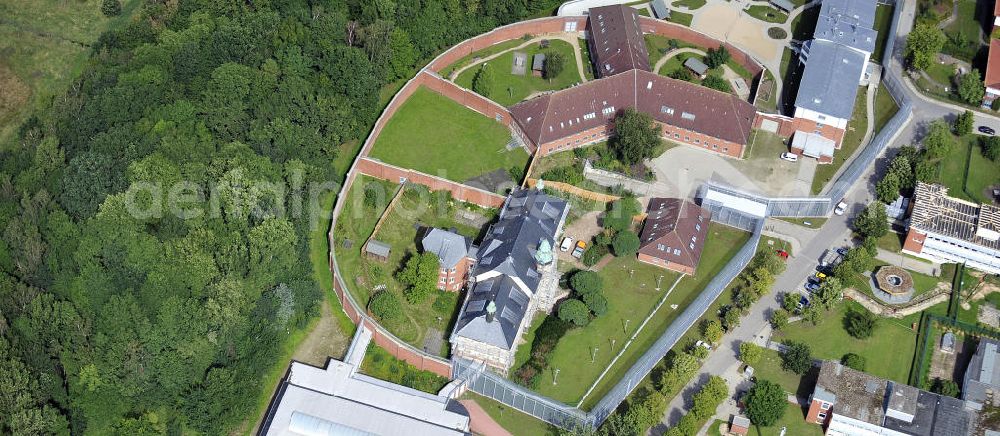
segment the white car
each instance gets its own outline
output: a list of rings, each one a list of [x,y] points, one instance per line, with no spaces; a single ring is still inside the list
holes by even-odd
[[[571,248],[573,247],[573,242],[572,238],[568,237],[565,237],[562,241],[562,242],[560,246],[560,251],[565,252],[566,252]]]
[[[840,201],[835,208],[834,213],[837,215],[843,215],[845,212],[847,207],[847,203],[843,201]]]
[[[780,154],[780,159],[791,162],[797,162],[798,158],[797,154],[786,152],[784,152]]]

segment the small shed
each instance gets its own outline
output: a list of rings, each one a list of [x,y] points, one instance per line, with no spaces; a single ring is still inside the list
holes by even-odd
[[[391,246],[383,242],[372,239],[365,245],[364,252],[365,257],[383,262],[387,262],[391,251]]]
[[[545,62],[546,56],[542,53],[538,53],[533,56],[532,65],[532,73],[538,76],[542,75],[545,66]]]
[[[666,20],[670,18],[670,10],[667,4],[667,0],[653,0],[651,3],[651,7],[655,17],[662,20]]]
[[[709,68],[706,64],[699,59],[693,57],[685,60],[683,65],[701,78],[704,78]]]
[[[729,433],[735,435],[747,435],[751,424],[750,420],[746,417],[737,415],[733,415],[730,422],[730,426]]]
[[[770,0],[769,3],[776,8],[785,12],[789,13],[796,8],[795,4],[788,0]]]
[[[940,349],[942,353],[952,354],[955,350],[956,336],[951,332],[947,332],[942,335]]]

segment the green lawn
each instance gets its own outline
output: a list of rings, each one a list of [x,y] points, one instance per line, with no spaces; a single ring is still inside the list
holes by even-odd
[[[511,106],[538,92],[564,89],[582,81],[575,63],[576,55],[573,46],[563,40],[549,40],[549,48],[541,49],[538,44],[532,44],[521,49],[511,50],[487,62],[493,70],[495,80],[494,85],[489,97],[504,106]],[[564,68],[557,77],[549,80],[533,75],[531,69],[534,56],[539,53],[550,53],[551,51],[562,55],[565,61]],[[477,65],[464,71],[456,78],[455,83],[468,89],[472,89],[472,83],[481,66]],[[518,75],[510,74],[515,52],[522,52],[527,54],[525,75]]]
[[[493,400],[468,391],[462,398],[472,400],[485,410],[490,417],[510,433],[514,435],[557,435],[561,432],[556,428],[538,419],[507,406]]]
[[[833,162],[829,164],[817,165],[811,189],[813,194],[818,194],[844,164],[862,144],[868,123],[865,104],[866,92],[867,88],[859,88],[855,103],[853,115],[847,126],[847,130],[842,141],[841,148],[835,151]]]
[[[527,166],[529,155],[521,148],[508,151],[505,147],[510,139],[510,132],[505,126],[424,87],[419,87],[389,121],[372,149],[371,156],[388,163],[461,182],[497,169],[507,170],[516,167],[522,170]]]
[[[398,320],[383,320],[381,324],[401,339],[419,348],[424,348],[424,341],[431,329],[446,333],[458,306],[458,293],[435,292],[426,301],[416,304],[407,303],[402,294],[403,288],[392,275],[408,256],[416,252],[417,230],[413,223],[442,228],[456,228],[459,233],[472,238],[478,237],[479,229],[467,226],[453,219],[453,209],[464,207],[477,208],[459,203],[448,207],[443,193],[427,194],[425,187],[409,186],[387,218],[375,238],[392,246],[389,262],[384,263],[363,258],[360,251],[398,185],[362,176],[353,184],[349,199],[341,213],[335,231],[337,261],[349,291],[359,304],[366,305],[375,286],[385,285],[388,292],[394,292],[403,307],[404,316]],[[365,186],[384,194],[378,206],[370,207],[361,200]],[[429,353],[447,356],[447,341],[441,349],[426,349]],[[433,308],[436,298],[442,299],[438,309]],[[344,239],[351,241],[351,248],[344,247]]]
[[[502,42],[472,53],[461,58],[452,64],[444,68],[438,72],[442,77],[448,78],[454,71],[479,59],[514,48],[525,43],[523,39],[514,39]]]
[[[752,142],[746,157],[748,159],[777,159],[781,153],[790,151],[788,147],[780,136],[766,131],[754,129],[751,134]]]
[[[875,50],[871,56],[872,61],[881,64],[885,47],[889,37],[893,11],[893,5],[888,5],[878,4],[874,22],[874,28],[878,33],[876,41]]]
[[[980,36],[983,28],[982,24],[977,18],[977,0],[957,0],[958,10],[955,21],[944,28],[944,33],[954,35],[961,36],[964,41],[969,44],[980,44]]]
[[[684,13],[674,10],[670,14],[670,15],[667,21],[679,24],[685,26],[690,26],[693,19],[693,14]]]
[[[877,134],[898,111],[898,106],[882,82],[876,92],[874,104],[874,114],[875,118],[874,133]]]
[[[605,283],[604,292],[609,302],[609,309],[607,313],[595,319],[586,327],[572,330],[564,336],[550,356],[550,370],[537,389],[539,393],[570,404],[576,404],[582,396],[655,306],[678,277],[677,273],[639,262],[634,257],[614,259],[599,272]],[[746,233],[718,224],[711,224],[708,237],[697,275],[683,278],[660,309],[583,404],[584,408],[592,406],[610,389],[699,293],[707,283],[728,261],[750,236]],[[553,386],[551,370],[560,369],[559,380],[565,381]],[[662,275],[660,292],[655,290],[656,279]],[[593,347],[597,348],[595,363],[590,363]],[[616,339],[615,350],[611,350],[611,339]],[[669,307],[673,304],[679,305],[676,310]],[[628,333],[624,331],[628,319]]]
[[[819,425],[807,422],[805,418],[808,409],[803,408],[794,404],[788,403],[784,414],[780,420],[770,427],[766,427],[752,426],[747,436],[779,436],[783,427],[786,429],[785,435],[804,436],[819,436],[823,435],[823,427]]]
[[[660,35],[652,34],[645,34],[644,38],[649,56],[649,62],[652,67],[667,53],[671,50],[671,39]],[[676,39],[673,39],[676,48],[696,48],[704,51],[705,48]]]
[[[811,39],[819,18],[820,6],[818,5],[803,10],[791,23],[792,35],[792,39],[803,41]]]
[[[101,0],[32,0],[0,0],[0,86],[0,150],[6,149],[21,123],[37,108],[49,104],[54,97],[62,95],[72,80],[79,76],[91,54],[91,46],[103,31],[123,25],[138,9],[143,2],[139,0],[124,0],[121,16],[107,19],[100,11]]]
[[[992,186],[1000,184],[1000,163],[990,161],[982,155],[978,135],[968,135],[958,139],[958,146],[950,153],[949,158],[943,159],[940,164],[938,180],[948,188],[949,195],[978,203],[988,202],[989,198],[987,190]]]
[[[765,379],[779,384],[787,393],[807,397],[811,394],[815,386],[818,370],[812,370],[804,376],[799,375],[793,372],[782,369],[781,364],[781,355],[776,351],[764,348],[761,359],[754,367],[754,376],[758,379]]]
[[[587,80],[594,80],[593,63],[590,56],[589,50],[589,46],[587,40],[580,38],[578,41],[578,46],[580,47],[580,51],[581,61],[583,65],[584,69],[584,74]]]
[[[756,5],[752,5],[744,11],[750,16],[763,21],[771,23],[785,23],[788,18],[787,14],[768,5]]]
[[[814,358],[834,360],[839,360],[845,353],[854,353],[866,358],[866,372],[874,375],[903,383],[907,383],[916,343],[916,334],[904,320],[884,318],[880,320],[873,336],[865,340],[859,340],[849,335],[843,327],[844,318],[849,308],[856,310],[866,310],[858,304],[853,302],[845,302],[821,318],[820,322],[815,326],[807,322],[792,323],[782,332],[775,335],[776,340],[789,339],[809,343]]]
[[[677,0],[671,3],[671,7],[678,7],[687,8],[693,10],[699,9],[704,6],[708,2],[705,0]]]
[[[819,228],[823,226],[826,222],[828,218],[775,218],[777,219],[798,225],[810,228]]]

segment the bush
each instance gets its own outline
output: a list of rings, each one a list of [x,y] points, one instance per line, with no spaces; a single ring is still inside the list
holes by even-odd
[[[706,53],[705,64],[711,68],[717,68],[727,63],[730,58],[730,54],[725,46],[721,46],[716,49],[709,49]]]
[[[779,331],[786,327],[789,321],[789,312],[783,309],[780,309],[773,312],[770,321],[772,328]]]
[[[883,205],[878,203],[872,203],[865,209],[852,221],[856,231],[864,237],[880,238],[888,232],[887,214]]]
[[[612,245],[615,256],[620,257],[626,257],[635,256],[640,246],[640,241],[638,235],[634,232],[630,230],[626,230],[618,233],[614,238]]]
[[[583,296],[594,293],[600,293],[603,288],[603,279],[598,273],[591,271],[578,271],[571,276],[570,281],[570,288],[579,295]]]
[[[580,327],[586,326],[590,320],[590,310],[585,303],[577,299],[569,299],[564,301],[559,305],[558,312],[558,317],[564,321],[569,322]]]
[[[102,0],[101,11],[105,16],[110,17],[117,16],[121,14],[122,6],[119,0]]]
[[[876,315],[866,310],[857,310],[848,312],[845,316],[846,318],[846,331],[852,336],[859,339],[866,339],[872,336],[877,325],[878,319]]]
[[[514,380],[518,383],[531,388],[536,387],[541,375],[548,367],[548,356],[555,348],[561,338],[570,329],[571,325],[554,316],[547,316],[536,331],[531,347],[530,354],[531,358],[513,373]]]
[[[558,76],[563,71],[566,61],[562,54],[554,51],[546,52],[543,69],[543,74],[544,78],[550,80]]]
[[[720,77],[713,75],[708,75],[702,82],[703,86],[716,90],[728,93],[732,92],[732,89],[728,81]]]
[[[700,328],[703,338],[710,343],[716,343],[723,337],[723,331],[721,326],[718,321],[707,319],[702,321]]]
[[[606,245],[595,244],[587,248],[582,256],[581,261],[585,266],[592,266],[599,262],[601,258],[609,252]]]
[[[983,156],[993,161],[1000,159],[1000,137],[995,136],[984,138],[980,140],[981,152]],[[1000,102],[1000,99],[996,100]]]
[[[779,39],[779,40],[787,38],[788,34],[783,28],[779,27],[772,27],[767,30],[768,36],[773,39]]]
[[[399,319],[402,314],[402,310],[400,302],[392,292],[388,291],[380,291],[371,297],[369,304],[369,309],[378,319],[389,321]]]
[[[852,353],[847,353],[842,357],[841,362],[844,365],[855,370],[864,372],[866,361],[865,357]]]
[[[752,342],[742,342],[740,345],[740,360],[749,365],[755,365],[760,359],[762,357],[763,351],[762,347]]]
[[[931,392],[937,393],[941,395],[953,397],[957,398],[960,392],[960,388],[956,382],[952,380],[946,380],[939,378],[935,378],[930,387]]]
[[[540,178],[549,181],[565,183],[572,185],[578,185],[582,183],[584,179],[582,170],[575,165],[569,165],[552,168],[542,173]]]
[[[953,128],[954,133],[959,136],[963,136],[972,133],[974,125],[974,113],[970,110],[965,110],[964,112],[959,114],[954,121]],[[981,87],[983,82],[976,81]],[[982,96],[978,99],[981,100]]]
[[[786,348],[781,354],[782,364],[782,368],[800,375],[806,374],[812,366],[812,360],[811,351],[808,345],[802,342],[788,341],[783,342]]]
[[[747,410],[747,416],[755,425],[767,427],[773,425],[781,419],[786,409],[787,396],[781,386],[773,382],[766,380],[758,380],[755,384],[747,393],[745,399]]]
[[[606,313],[608,309],[608,302],[604,295],[599,291],[583,295],[583,301],[591,312],[596,316],[600,316]]]

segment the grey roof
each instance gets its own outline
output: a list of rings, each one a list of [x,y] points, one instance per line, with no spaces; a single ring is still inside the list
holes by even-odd
[[[691,57],[686,59],[683,64],[686,67],[690,69],[696,73],[700,75],[704,75],[708,71],[709,67],[703,62],[699,59],[695,57]]]
[[[816,158],[823,156],[833,157],[835,148],[835,142],[821,135],[803,131],[796,131],[793,136],[792,141],[792,148],[802,149],[803,155]]]
[[[752,422],[746,417],[738,415],[733,415],[731,422],[731,424],[737,426],[745,428],[749,428]]]
[[[451,268],[458,264],[458,262],[469,255],[470,241],[465,237],[449,231],[432,227],[427,233],[421,241],[421,245],[424,251],[434,253],[438,257],[441,268]]]
[[[911,417],[917,413],[917,400],[919,391],[917,388],[899,383],[888,381],[889,391],[889,395],[886,413],[889,416],[899,417],[904,416]]]
[[[518,279],[527,287],[526,291],[533,294],[538,285],[541,275],[536,269],[535,250],[542,239],[548,240],[550,246],[556,246],[556,235],[563,222],[568,211],[568,206],[565,200],[549,196],[536,190],[519,190],[508,197],[497,221],[491,228],[479,249],[475,277],[493,271]]]
[[[324,369],[293,361],[287,377],[282,383],[259,434],[269,436],[283,436],[311,434],[372,435],[404,434],[414,436],[461,435],[468,434],[470,421],[467,411],[455,406],[453,400],[373,378],[357,372],[357,367],[349,363],[330,359]]]
[[[544,69],[544,64],[546,57],[544,53],[538,53],[533,56],[532,67],[533,70],[540,71]]]
[[[975,413],[964,408],[963,402],[957,399],[921,390],[917,395],[915,403],[915,411],[912,421],[909,422],[891,417],[886,417],[883,427],[910,435],[919,436],[946,435],[953,436],[971,435],[975,427],[976,418]]]
[[[873,28],[876,12],[877,4],[877,0],[822,0],[820,14],[829,16],[838,17],[841,19],[866,28]]]
[[[796,7],[795,4],[788,0],[770,0],[769,3],[787,12],[793,11]]]
[[[808,58],[806,67],[802,75],[795,102],[796,106],[839,118],[851,119],[860,78],[865,67],[864,55],[843,45],[821,40],[808,41]]]
[[[998,362],[998,350],[1000,343],[992,339],[981,338],[976,354],[973,357],[966,371],[962,393],[965,400],[985,405],[991,396],[995,398],[1000,397],[1000,392],[997,388],[1000,384],[1000,362]]]
[[[874,52],[877,36],[877,32],[873,29],[856,24],[856,20],[851,19],[841,15],[831,16],[820,14],[814,33],[814,38],[831,41],[869,53]]]
[[[941,348],[950,350],[954,352],[956,339],[954,333],[950,332],[946,332],[942,337],[941,344]]]
[[[456,325],[455,331],[456,335],[496,346],[505,349],[511,349],[516,341],[520,325],[529,307],[530,297],[522,291],[512,279],[506,276],[498,276],[476,283],[470,292]],[[487,318],[487,308],[491,301],[496,307],[494,319],[489,322]]]
[[[535,258],[535,251],[540,241],[547,240],[550,246],[555,246],[555,239],[566,217],[570,206],[564,200],[549,196],[537,190],[518,190],[508,197],[497,221],[491,228],[477,252],[478,260],[473,276],[476,282],[466,299],[455,326],[454,335],[471,339],[510,350],[516,340],[520,325],[529,307],[530,299],[537,290],[541,277]],[[487,322],[486,309],[491,302],[496,306],[495,316],[492,322]]]
[[[387,244],[377,240],[372,239],[366,244],[365,249],[366,252],[372,254],[383,257],[388,257],[391,250],[391,246]]]
[[[667,5],[667,0],[652,0],[651,5],[652,9],[655,16],[660,19],[666,19],[670,17],[670,10]]]

